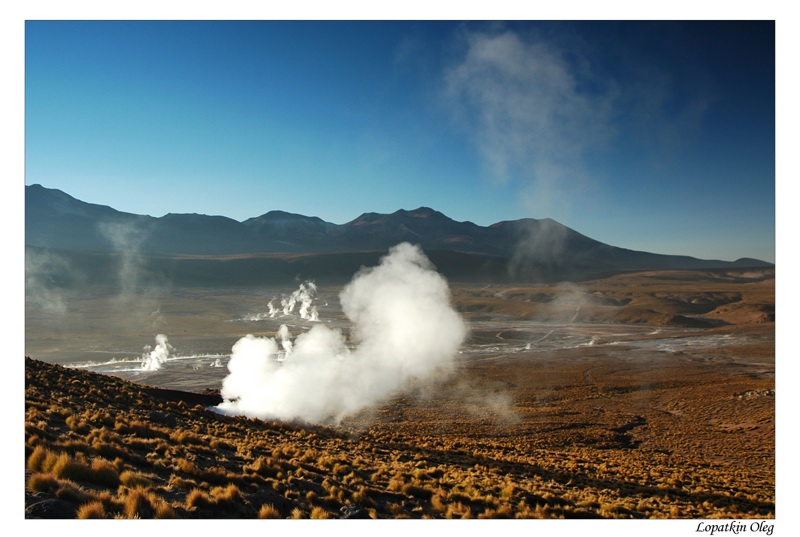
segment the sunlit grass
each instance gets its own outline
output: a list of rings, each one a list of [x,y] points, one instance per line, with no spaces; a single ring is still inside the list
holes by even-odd
[[[28,362],[26,398],[26,491],[59,499],[74,505],[76,518],[337,518],[345,505],[376,518],[568,518],[592,516],[610,518],[774,517],[774,474],[761,462],[747,467],[707,464],[703,458],[634,448],[627,444],[634,433],[652,433],[642,425],[631,433],[624,426],[638,423],[632,415],[614,411],[604,398],[582,387],[581,370],[573,378],[559,377],[572,400],[549,388],[537,393],[553,400],[520,409],[532,418],[521,425],[496,426],[471,417],[442,397],[423,402],[401,399],[402,417],[389,404],[366,423],[357,420],[339,427],[308,426],[221,416],[198,406],[141,395],[139,387],[115,379],[110,403],[107,377]],[[675,418],[664,418],[660,443],[675,437],[679,442],[690,429]],[[641,383],[643,372],[636,376],[615,378],[616,397],[632,397],[624,382]],[[574,393],[583,396],[589,411],[566,413],[561,401],[575,400]],[[771,416],[767,401],[755,400],[744,403],[763,420]],[[148,422],[148,416],[155,412],[171,416],[174,427]],[[741,401],[726,398],[720,405],[729,413],[743,412]],[[701,401],[707,393],[684,391],[681,395]],[[719,449],[712,437],[697,449]]]

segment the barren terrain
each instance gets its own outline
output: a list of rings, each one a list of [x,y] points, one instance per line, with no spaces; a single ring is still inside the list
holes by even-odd
[[[26,359],[26,517],[332,518],[356,516],[379,518],[772,518],[775,513],[775,404],[774,269],[753,271],[694,271],[631,273],[578,284],[511,286],[451,285],[453,303],[471,328],[454,372],[432,383],[416,385],[378,407],[337,424],[313,425],[228,417],[212,411],[225,367],[210,367],[245,333],[274,335],[279,321],[257,317],[277,291],[194,288],[154,290],[127,296],[101,288],[64,291],[65,311],[52,312],[30,301],[26,310],[26,355],[68,368]],[[178,353],[161,371],[149,373],[119,363],[134,362],[157,332],[168,334]],[[337,288],[319,289],[320,321],[347,326],[336,306]],[[293,331],[308,324],[293,318]]]

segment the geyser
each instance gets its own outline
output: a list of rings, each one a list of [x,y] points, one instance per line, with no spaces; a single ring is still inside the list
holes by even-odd
[[[376,267],[361,269],[339,295],[343,311],[353,324],[351,346],[340,331],[317,325],[297,337],[288,349],[286,344],[287,332],[282,331],[276,338],[245,336],[233,346],[228,375],[223,381],[221,393],[225,401],[217,407],[221,412],[265,419],[303,420],[309,422],[336,421],[390,397],[407,387],[411,380],[423,381],[439,373],[452,371],[455,356],[466,335],[465,323],[452,307],[447,282],[435,269],[419,247],[403,243],[392,248]],[[277,360],[280,350],[289,350],[282,361]]]
[[[174,351],[174,349],[168,342],[167,336],[163,334],[158,334],[156,337],[156,348],[151,348],[148,344],[145,348],[142,358],[141,370],[146,371],[156,371],[161,369],[162,364],[168,359],[170,351]]]
[[[292,313],[297,303],[300,303],[299,314],[302,319],[314,321],[318,320],[318,314],[316,306],[312,306],[313,299],[315,298],[317,290],[315,283],[311,281],[308,281],[300,284],[299,288],[293,292],[290,296],[282,299],[281,304],[284,315],[288,315]]]

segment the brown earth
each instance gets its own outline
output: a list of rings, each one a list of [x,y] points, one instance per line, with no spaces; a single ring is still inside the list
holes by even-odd
[[[26,517],[324,518],[341,517],[345,513],[376,518],[773,518],[775,513],[775,399],[774,272],[686,271],[619,275],[574,286],[454,287],[452,300],[468,319],[505,316],[509,319],[580,323],[619,323],[685,327],[679,338],[737,336],[733,345],[682,347],[674,352],[632,350],[638,341],[539,352],[527,351],[461,362],[456,375],[432,385],[415,386],[407,393],[339,425],[313,426],[223,416],[209,410],[216,396],[169,391],[26,359]]]

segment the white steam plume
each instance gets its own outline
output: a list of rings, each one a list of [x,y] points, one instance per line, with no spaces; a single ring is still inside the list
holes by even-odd
[[[162,365],[167,359],[169,355],[174,349],[168,342],[167,336],[163,334],[158,334],[156,337],[156,346],[154,349],[147,345],[142,356],[142,363],[141,370],[146,371],[156,371],[161,369]]]
[[[280,342],[282,348],[285,353],[285,357],[287,357],[291,354],[293,346],[293,342],[291,340],[291,334],[285,324],[282,324],[280,327],[276,337]]]
[[[62,314],[67,310],[65,294],[60,288],[59,281],[67,282],[71,277],[72,271],[67,261],[61,257],[52,253],[31,248],[26,248],[25,255],[25,291],[26,299],[35,305],[51,313]]]
[[[98,231],[107,239],[120,254],[120,263],[118,276],[121,289],[121,293],[123,297],[135,296],[139,294],[139,289],[142,278],[146,272],[144,268],[144,260],[140,252],[141,246],[147,236],[147,231],[136,223],[118,222],[99,222],[97,226]]]
[[[295,339],[291,352],[282,362],[278,362],[279,342],[274,338],[246,336],[234,345],[229,367],[230,373],[223,381],[222,395],[225,402],[217,406],[221,412],[261,418],[298,419],[310,422],[336,421],[390,397],[407,387],[410,381],[433,378],[437,373],[451,371],[454,359],[466,333],[465,323],[451,305],[448,284],[418,247],[403,243],[392,248],[377,267],[362,269],[342,291],[340,297],[343,311],[353,323],[354,349],[350,350],[341,332],[322,325],[316,325]]]
[[[465,57],[445,73],[447,92],[457,113],[463,118],[493,176],[501,182],[520,180],[524,186],[523,194],[535,212],[547,212],[571,202],[586,178],[585,155],[591,150],[600,147],[613,136],[612,115],[617,88],[613,80],[599,78],[592,73],[586,62],[569,61],[570,55],[580,54],[578,50],[565,50],[557,44],[537,36],[507,30],[502,32],[465,32]]]
[[[284,297],[281,301],[284,315],[289,315],[293,313],[295,307],[299,302],[300,306],[298,312],[301,318],[305,320],[318,321],[318,315],[317,309],[312,303],[317,293],[317,288],[314,282],[308,281],[300,284],[299,288],[292,293],[289,297]],[[274,309],[270,302],[268,305],[272,316]]]

